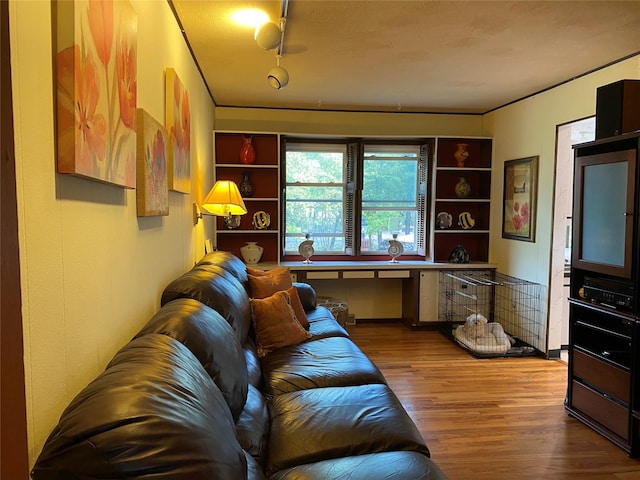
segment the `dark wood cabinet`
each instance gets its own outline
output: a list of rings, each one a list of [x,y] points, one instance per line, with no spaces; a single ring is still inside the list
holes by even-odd
[[[567,412],[604,436],[633,456],[638,455],[640,442],[640,313],[637,296],[640,286],[639,274],[640,238],[637,214],[640,204],[637,168],[640,135],[636,133],[598,140],[575,147],[573,238],[570,297],[569,362],[566,406]]]

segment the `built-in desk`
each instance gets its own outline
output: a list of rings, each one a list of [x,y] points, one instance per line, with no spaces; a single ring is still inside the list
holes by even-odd
[[[350,306],[350,312],[354,312],[359,318],[358,307],[364,312],[364,318],[402,318],[403,322],[410,326],[427,326],[438,321],[438,280],[440,270],[449,270],[496,269],[495,265],[484,263],[475,263],[461,264],[400,260],[398,264],[385,261],[319,261],[308,264],[301,262],[280,262],[281,266],[289,267],[298,282],[306,282],[314,286],[318,294],[346,299]],[[384,285],[381,280],[387,281]]]

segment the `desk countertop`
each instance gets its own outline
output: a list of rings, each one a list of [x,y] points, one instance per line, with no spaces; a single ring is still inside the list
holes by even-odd
[[[491,269],[495,269],[497,265],[486,263],[472,263],[462,264],[438,262],[420,261],[403,261],[401,260],[397,263],[390,263],[387,261],[319,261],[308,264],[304,264],[302,261],[292,262],[281,262],[279,266],[288,267],[293,271],[334,270],[439,270]]]

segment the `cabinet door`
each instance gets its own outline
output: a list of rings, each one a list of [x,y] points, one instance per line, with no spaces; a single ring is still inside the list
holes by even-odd
[[[625,440],[629,440],[629,413],[628,409],[595,390],[574,380],[573,383],[572,407],[582,412],[618,436]]]
[[[572,266],[590,271],[625,278],[632,278],[635,188],[637,150],[630,149],[594,155],[579,155],[580,150],[576,151],[574,182],[576,186],[574,196]]]
[[[574,349],[572,370],[575,377],[603,392],[616,398],[625,403],[629,403],[630,399],[630,389],[631,381],[629,371],[616,367],[585,353]]]
[[[438,322],[438,289],[439,271],[435,270],[430,270],[428,271],[421,271],[419,277],[419,322]]]

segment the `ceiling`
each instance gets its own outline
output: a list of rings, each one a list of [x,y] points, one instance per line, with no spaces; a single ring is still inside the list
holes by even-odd
[[[288,4],[281,64],[290,74],[289,85],[275,91],[266,80],[267,71],[276,65],[276,52],[261,49],[254,40],[252,28],[239,26],[229,20],[230,13],[239,8],[262,8],[273,23],[279,23],[281,4],[280,0],[170,0],[216,106],[350,111],[484,113],[640,52],[640,1],[427,1],[391,0],[289,0]]]

